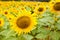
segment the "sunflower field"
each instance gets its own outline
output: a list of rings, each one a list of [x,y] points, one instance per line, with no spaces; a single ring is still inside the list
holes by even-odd
[[[43,1],[44,0],[38,1],[23,1],[25,0],[21,1],[22,0],[18,1],[0,1],[0,40],[60,40],[60,0],[55,0],[45,1],[47,0]]]

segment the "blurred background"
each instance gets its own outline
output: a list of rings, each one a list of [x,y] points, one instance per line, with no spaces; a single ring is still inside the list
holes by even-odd
[[[0,0],[1,1],[38,1],[45,2],[49,2],[51,0]]]

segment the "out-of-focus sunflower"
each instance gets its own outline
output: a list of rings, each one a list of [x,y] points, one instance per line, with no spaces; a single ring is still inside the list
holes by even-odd
[[[6,18],[7,17],[2,14],[0,14],[0,27],[5,27],[6,28],[9,24],[8,19]]]
[[[1,10],[1,14],[5,15],[3,16],[8,16],[9,14],[9,10],[3,9]]]
[[[9,21],[12,21],[14,17],[16,17],[16,15],[15,15],[11,13],[12,14],[10,14],[7,16],[6,17]],[[12,19],[12,20],[11,20],[11,19]]]
[[[51,12],[58,13],[59,15],[60,9],[60,2],[53,2],[49,3],[49,8]]]
[[[35,26],[37,24],[36,19],[36,17],[32,17],[34,16],[30,14],[32,13],[26,11],[22,11],[24,12],[18,14],[17,17],[14,17],[12,22],[10,22],[12,26],[11,29],[15,31],[17,31],[15,32],[19,34],[17,35],[20,35],[20,33],[27,33],[34,29],[35,28],[34,24]]]
[[[43,14],[46,10],[46,6],[42,4],[39,4],[39,6],[36,6],[34,10],[35,13],[39,14]]]
[[[22,6],[19,8],[20,12],[26,11],[25,7]]]
[[[0,27],[4,25],[4,19],[2,18],[0,18]]]
[[[5,17],[6,15],[6,17],[9,21],[15,17],[17,15],[15,15],[9,10],[4,10],[2,11],[1,9],[1,15],[2,13]]]

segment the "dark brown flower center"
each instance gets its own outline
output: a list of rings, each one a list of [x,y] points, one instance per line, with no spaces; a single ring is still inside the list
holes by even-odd
[[[35,11],[31,11],[31,14],[35,13],[33,12]]]
[[[41,12],[43,11],[43,8],[39,8],[38,11]]]
[[[21,16],[23,17],[18,18],[16,22],[17,26],[22,29],[24,29],[28,27],[29,27],[31,21],[29,17],[25,16]]]
[[[59,11],[60,11],[60,2],[58,2],[53,6],[54,10]]]
[[[1,25],[1,20],[0,23]]]
[[[5,14],[8,14],[8,12],[5,12]]]

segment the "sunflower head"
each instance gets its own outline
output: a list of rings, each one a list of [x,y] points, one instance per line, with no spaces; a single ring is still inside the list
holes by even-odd
[[[51,2],[53,3],[49,3],[49,10],[52,12],[56,13],[60,11],[60,2]]]
[[[44,11],[43,10],[43,8],[41,7],[37,10],[40,12]]]
[[[46,9],[45,5],[41,4],[35,8],[34,12],[40,14],[45,13],[43,12],[47,10]]]
[[[27,16],[23,16],[19,18],[18,18],[16,22],[17,26],[22,29],[24,29],[28,27],[29,27],[31,19],[30,21],[30,18]]]
[[[55,9],[53,10],[60,11],[60,2],[56,2],[53,7]]]
[[[35,28],[35,25],[36,25],[36,17],[34,17],[33,15],[32,16],[30,12],[26,12],[26,11],[23,12],[18,14],[17,17],[16,17],[12,19],[13,21],[11,22],[12,27],[11,27],[14,31],[16,31],[19,35],[20,33],[27,33],[29,32]],[[14,19],[14,20],[13,20]]]
[[[4,16],[8,16],[9,14],[9,10],[2,10],[2,12],[1,12]]]

